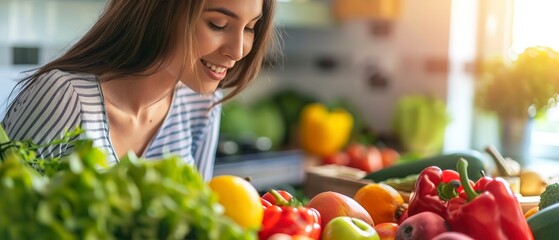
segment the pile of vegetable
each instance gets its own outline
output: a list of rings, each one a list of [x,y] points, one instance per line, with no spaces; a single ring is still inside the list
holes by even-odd
[[[545,190],[540,196],[540,200],[539,204],[525,213],[525,216],[527,219],[528,224],[532,230],[534,234],[535,239],[540,239],[544,240],[549,239],[556,239],[556,229],[559,222],[559,218],[556,217],[559,215],[559,183],[554,183],[547,186]]]
[[[410,233],[417,230],[417,222],[432,222],[429,226],[439,226],[433,231],[433,235],[450,230],[468,236],[473,239],[517,239],[527,240],[534,239],[533,233],[524,216],[517,199],[507,182],[502,178],[495,178],[484,176],[474,181],[469,179],[467,170],[468,162],[464,159],[460,159],[457,163],[457,171],[447,169],[443,170],[435,166],[425,168],[420,174],[416,182],[414,189],[415,194],[410,198],[408,210],[400,219],[399,231]]]
[[[322,192],[314,196],[304,205],[284,190],[271,190],[261,196],[248,181],[238,176],[224,175],[215,177],[206,184],[195,169],[175,156],[169,156],[157,161],[145,161],[132,154],[121,158],[119,164],[107,167],[106,155],[89,140],[75,140],[82,130],[73,131],[47,145],[72,144],[74,150],[70,155],[57,159],[36,159],[34,151],[42,147],[29,142],[10,142],[0,125],[0,235],[0,239],[303,239],[321,239],[325,240],[344,239],[447,239],[554,239],[559,205],[556,201],[559,185],[550,185],[542,197],[542,203],[549,205],[526,219],[515,196],[504,179],[484,176],[469,178],[468,164],[476,163],[460,157],[456,162],[456,171],[432,165],[423,169],[416,178],[412,194],[407,204],[397,190],[383,183],[370,183],[362,187],[351,197],[332,191]]]
[[[203,180],[193,167],[172,155],[158,161],[145,161],[132,154],[120,159],[120,163],[108,168],[103,167],[107,162],[105,153],[94,147],[91,140],[75,140],[73,153],[59,159],[34,159],[35,145],[23,142],[11,142],[0,125],[0,207],[0,239],[256,239],[256,231],[248,231],[229,218],[223,216],[223,208],[218,202],[217,196]],[[51,144],[66,144],[68,139],[63,138]]]

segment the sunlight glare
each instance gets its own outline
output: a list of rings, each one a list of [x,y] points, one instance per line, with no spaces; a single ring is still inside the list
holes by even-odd
[[[536,46],[545,46],[550,47],[556,50],[559,50],[559,32],[556,28],[556,25],[559,21],[559,15],[557,11],[559,8],[559,1],[555,0],[515,0],[514,5],[514,14],[511,52],[516,55],[524,51],[527,47]]]

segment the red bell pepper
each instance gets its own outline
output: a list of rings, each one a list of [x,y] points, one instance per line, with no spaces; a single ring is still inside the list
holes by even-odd
[[[276,199],[274,196],[271,192],[266,192],[261,198],[267,201],[273,205],[279,205],[276,203]],[[289,192],[282,190],[274,190],[277,191],[283,198],[284,199],[289,202],[293,197]]]
[[[407,218],[414,215],[425,211],[429,211],[437,214],[446,219],[447,215],[447,200],[458,195],[458,191],[462,189],[459,185],[459,174],[453,170],[442,170],[438,167],[432,166],[424,169],[419,175],[414,188],[414,192],[411,198],[410,198],[408,207],[405,213],[398,221],[401,222]]]
[[[275,197],[275,205],[262,198],[261,199],[264,209],[264,214],[262,227],[259,232],[259,239],[264,240],[277,233],[283,233],[292,236],[304,236],[313,239],[320,239],[321,229],[321,221],[319,212],[316,209],[312,208],[303,207],[299,202],[292,198],[289,202],[279,193],[275,190],[271,190],[269,193]]]
[[[447,222],[453,231],[461,232],[477,240],[482,240],[486,239],[491,240],[507,239],[512,240],[530,240],[534,239],[533,235],[524,217],[517,199],[510,188],[510,186],[504,179],[500,178],[482,177],[472,186],[463,184],[468,182],[467,167],[467,160],[460,159],[457,165],[457,169],[460,175],[460,180],[465,187],[458,197],[454,198],[449,201],[447,210],[448,214]]]

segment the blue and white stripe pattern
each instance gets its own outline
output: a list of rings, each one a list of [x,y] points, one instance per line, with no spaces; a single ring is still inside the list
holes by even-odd
[[[80,126],[87,133],[81,137],[93,139],[94,146],[101,148],[107,152],[110,163],[116,163],[118,159],[112,146],[109,135],[109,123],[100,85],[97,77],[91,74],[77,73],[71,73],[54,70],[40,77],[39,81],[16,98],[14,104],[8,111],[2,123],[10,138],[16,140],[26,140],[31,139],[36,143],[40,144],[49,142],[59,137],[67,130]],[[142,156],[147,159],[158,159],[167,154],[176,154],[189,164],[195,164],[203,178],[207,181],[212,177],[219,131],[221,105],[210,108],[213,103],[221,99],[222,95],[220,91],[208,96],[200,95],[182,84],[175,89],[171,108],[162,125],[148,145]],[[55,157],[69,154],[72,149],[72,145],[62,145],[55,148],[51,147],[39,150],[38,154],[42,157]]]

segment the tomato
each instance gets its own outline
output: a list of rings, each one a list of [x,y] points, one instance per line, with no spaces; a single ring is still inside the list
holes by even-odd
[[[339,151],[339,152],[325,156],[322,159],[322,163],[326,165],[329,164],[333,164],[345,166],[348,166],[350,162],[350,158],[348,154],[344,151]]]
[[[394,149],[389,147],[385,147],[378,149],[380,150],[383,166],[383,168],[386,168],[394,165],[400,158],[400,153]]]
[[[377,232],[382,240],[394,240],[399,226],[397,223],[386,222],[384,223],[377,224],[373,227]]]
[[[380,150],[376,147],[371,145],[371,146],[355,143],[350,145],[345,149],[348,155],[350,160],[348,166],[362,170],[368,173],[372,172],[377,171],[383,168],[382,156]]]
[[[218,201],[225,209],[224,214],[232,219],[246,229],[259,229],[261,226],[263,218],[263,206],[258,191],[247,181],[241,177],[229,175],[221,175],[212,178],[209,183],[209,187],[218,195]]]
[[[266,192],[262,197],[262,199],[266,200],[273,205],[277,205],[275,197],[269,192]],[[277,190],[278,193],[287,201],[288,201],[293,198],[291,194],[289,192],[282,190]]]

